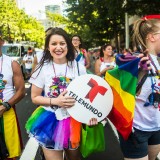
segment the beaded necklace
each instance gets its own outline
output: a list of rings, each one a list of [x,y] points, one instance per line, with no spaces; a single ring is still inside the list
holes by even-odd
[[[52,78],[52,83],[50,87],[49,88],[49,92],[47,93],[48,97],[53,98],[54,98],[58,97],[60,93],[64,91],[67,87],[70,81],[66,76],[67,72],[67,66],[66,64],[66,68],[64,76],[57,76],[54,64],[53,62],[52,67],[53,65],[53,70],[55,75],[56,76]],[[54,106],[56,105],[50,107],[54,110],[57,110],[58,106]]]
[[[54,63],[52,64],[55,76],[57,78],[56,72],[55,69]],[[66,64],[66,68],[64,77],[66,77],[67,71],[67,66]]]
[[[3,55],[2,55],[0,69],[0,103],[4,102],[3,101],[3,91],[5,88],[5,82],[3,80],[4,75],[2,73],[3,59]]]

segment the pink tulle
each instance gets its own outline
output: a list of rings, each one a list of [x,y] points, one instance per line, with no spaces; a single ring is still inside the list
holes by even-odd
[[[70,136],[70,118],[66,118],[68,119],[65,119],[61,121],[59,121],[59,123],[56,129],[55,130],[53,137],[55,144],[55,148],[67,148],[69,147],[68,144]]]

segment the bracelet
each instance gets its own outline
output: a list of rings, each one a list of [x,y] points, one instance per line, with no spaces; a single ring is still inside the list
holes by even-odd
[[[52,98],[50,98],[50,106],[53,110],[53,106],[51,102]]]
[[[51,101],[51,97],[50,100],[50,106],[52,106]]]
[[[2,105],[6,108],[7,112],[11,107],[11,105],[7,102],[2,102]]]

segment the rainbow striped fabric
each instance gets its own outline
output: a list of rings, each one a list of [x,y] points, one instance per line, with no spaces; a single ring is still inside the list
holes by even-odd
[[[45,147],[47,147],[51,149],[60,150],[71,148],[74,149],[78,147],[79,145],[80,139],[81,123],[77,121],[70,117],[67,118],[62,120],[57,120],[55,113],[55,112],[48,111],[41,106],[36,109],[28,120],[25,127],[26,127],[27,131],[31,136],[35,137],[40,144]]]
[[[85,55],[85,50],[83,49],[81,49],[80,52],[75,59],[78,63],[82,56],[83,57],[85,58],[84,53]]]
[[[20,132],[19,127],[17,123],[18,123],[17,118],[17,116],[14,110],[14,108],[11,108],[9,111],[5,112],[4,111],[3,117],[0,118],[0,132],[3,134],[7,148],[9,152],[9,156],[10,160],[12,160],[11,158],[17,157],[21,155],[22,143],[20,137],[19,138]]]
[[[114,97],[113,107],[112,110],[108,116],[108,117],[115,126],[120,134],[122,135],[124,139],[127,139],[132,130],[132,126],[134,113],[135,103],[135,98],[138,73],[138,64],[140,60],[139,58],[129,55],[126,56],[122,55],[118,55],[116,58],[117,67],[114,69],[107,72],[106,71],[105,80],[108,82],[112,89]]]

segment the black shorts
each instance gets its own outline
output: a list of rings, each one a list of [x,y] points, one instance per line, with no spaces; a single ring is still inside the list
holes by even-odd
[[[119,133],[119,136],[121,149],[123,154],[125,158],[142,158],[148,155],[148,145],[156,145],[160,144],[160,130],[158,131],[142,131],[134,128],[135,132],[130,134],[129,139],[125,141]]]

